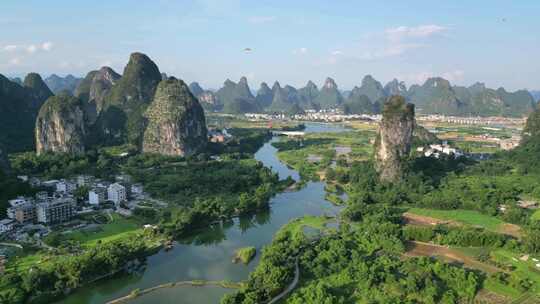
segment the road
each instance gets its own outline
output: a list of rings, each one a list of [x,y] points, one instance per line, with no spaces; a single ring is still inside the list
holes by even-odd
[[[300,271],[299,266],[298,257],[296,257],[295,264],[295,275],[292,283],[283,291],[278,295],[268,302],[268,304],[272,304],[276,303],[288,294],[295,288],[299,281]]]

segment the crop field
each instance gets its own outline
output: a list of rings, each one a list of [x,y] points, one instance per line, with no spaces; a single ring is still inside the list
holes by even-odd
[[[509,224],[495,217],[483,214],[479,212],[470,210],[442,210],[418,208],[411,208],[407,212],[417,215],[452,221],[468,225],[482,227],[488,230],[495,232],[503,232],[505,226]]]

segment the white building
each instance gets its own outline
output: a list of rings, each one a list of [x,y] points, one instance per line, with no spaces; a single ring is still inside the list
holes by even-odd
[[[77,177],[77,186],[80,187],[87,186],[91,185],[94,181],[94,177],[89,175],[80,175],[78,176]]]
[[[66,180],[62,180],[56,184],[56,191],[59,192],[70,193],[76,190],[77,186],[78,185],[74,183]]]
[[[121,201],[126,201],[127,197],[126,191],[125,187],[118,183],[113,183],[115,184],[111,184],[108,188],[108,200],[113,201],[117,206]]]
[[[15,223],[15,221],[11,219],[2,219],[4,220],[0,220],[0,234],[3,233],[13,230]]]
[[[98,187],[89,191],[89,203],[92,205],[98,205],[102,203],[106,200],[106,192],[107,192],[105,188]]]
[[[143,186],[140,184],[134,184],[131,186],[131,190],[133,194],[138,195],[139,195],[143,193]]]

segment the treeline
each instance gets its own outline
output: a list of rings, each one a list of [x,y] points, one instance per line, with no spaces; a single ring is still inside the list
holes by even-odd
[[[404,250],[404,245],[400,237],[401,226],[396,221],[400,210],[378,205],[377,209],[366,208],[358,212],[362,214],[354,225],[342,223],[338,232],[322,236],[315,240],[310,240],[300,231],[296,236],[286,229],[278,233],[271,244],[264,249],[260,263],[250,276],[246,287],[233,294],[225,296],[222,300],[221,304],[252,303],[265,303],[285,289],[293,280],[295,259],[298,258],[300,264],[301,282],[287,298],[287,303],[303,304],[330,303],[459,303],[473,300],[481,284],[481,278],[473,272],[429,258],[412,258],[404,261],[399,256]]]
[[[54,299],[62,296],[69,291],[95,279],[122,271],[129,262],[144,257],[155,248],[151,244],[156,244],[151,234],[145,234],[97,245],[84,251],[76,252],[69,255],[52,256],[45,260],[32,266],[28,269],[15,269],[5,274],[0,277],[0,303],[49,303]]]
[[[442,245],[448,245],[464,247],[483,247],[498,248],[505,247],[512,250],[516,249],[519,245],[517,240],[510,236],[485,230],[481,228],[463,227],[452,227],[444,225],[440,225],[435,227],[415,226],[405,226],[403,229],[403,238],[406,240],[412,240],[426,242],[433,242]]]

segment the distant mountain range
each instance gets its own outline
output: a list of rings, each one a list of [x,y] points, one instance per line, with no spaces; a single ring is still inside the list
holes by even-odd
[[[320,90],[311,80],[302,88],[297,89],[289,85],[282,86],[276,80],[271,89],[264,81],[255,95],[251,92],[245,76],[237,83],[227,79],[222,88],[215,92],[205,90],[197,83],[191,83],[192,93],[197,97],[206,109],[234,114],[252,112],[279,112],[291,114],[310,109],[340,108],[349,114],[370,113],[379,113],[383,102],[391,95],[402,95],[410,102],[416,105],[417,112],[427,114],[521,117],[531,112],[536,106],[537,97],[532,96],[540,92],[529,92],[525,90],[509,92],[502,88],[494,89],[488,88],[482,83],[476,83],[469,87],[452,85],[448,80],[438,77],[429,78],[421,85],[412,85],[408,89],[405,83],[396,79],[389,82],[384,86],[369,74],[362,79],[360,86],[356,86],[350,91],[340,91],[337,85],[333,79],[327,78]]]
[[[189,89],[207,111],[213,111],[238,114],[252,112],[297,114],[313,109],[341,108],[347,114],[378,114],[389,96],[398,95],[405,97],[407,101],[415,104],[417,113],[429,114],[524,117],[536,108],[536,100],[540,99],[540,91],[520,90],[508,93],[504,88],[492,89],[479,82],[467,87],[452,85],[448,80],[438,77],[429,78],[423,84],[407,87],[404,82],[395,79],[384,85],[368,74],[353,90],[341,91],[333,78],[327,78],[321,87],[309,80],[305,86],[299,88],[274,82],[271,87],[266,83],[262,82],[254,95],[245,76],[237,82],[227,79],[221,88],[214,91],[205,89],[197,82],[189,84]],[[89,128],[88,141],[108,144],[129,143],[140,145],[144,128],[143,113],[152,100],[158,83],[167,76],[161,74],[157,66],[144,54],[134,53],[122,76],[106,66],[90,73],[83,79],[70,75],[63,77],[52,75],[43,80],[38,74],[30,73],[24,79],[0,77],[0,131],[0,142],[11,143],[5,147],[9,151],[21,151],[32,149],[34,145],[33,127],[40,107],[50,96],[67,93],[82,101],[85,123]]]
[[[44,79],[45,82],[51,91],[55,94],[57,94],[63,91],[66,91],[73,94],[75,90],[83,79],[82,78],[78,78],[70,74],[64,77],[59,76],[55,74],[53,74],[48,77]]]

